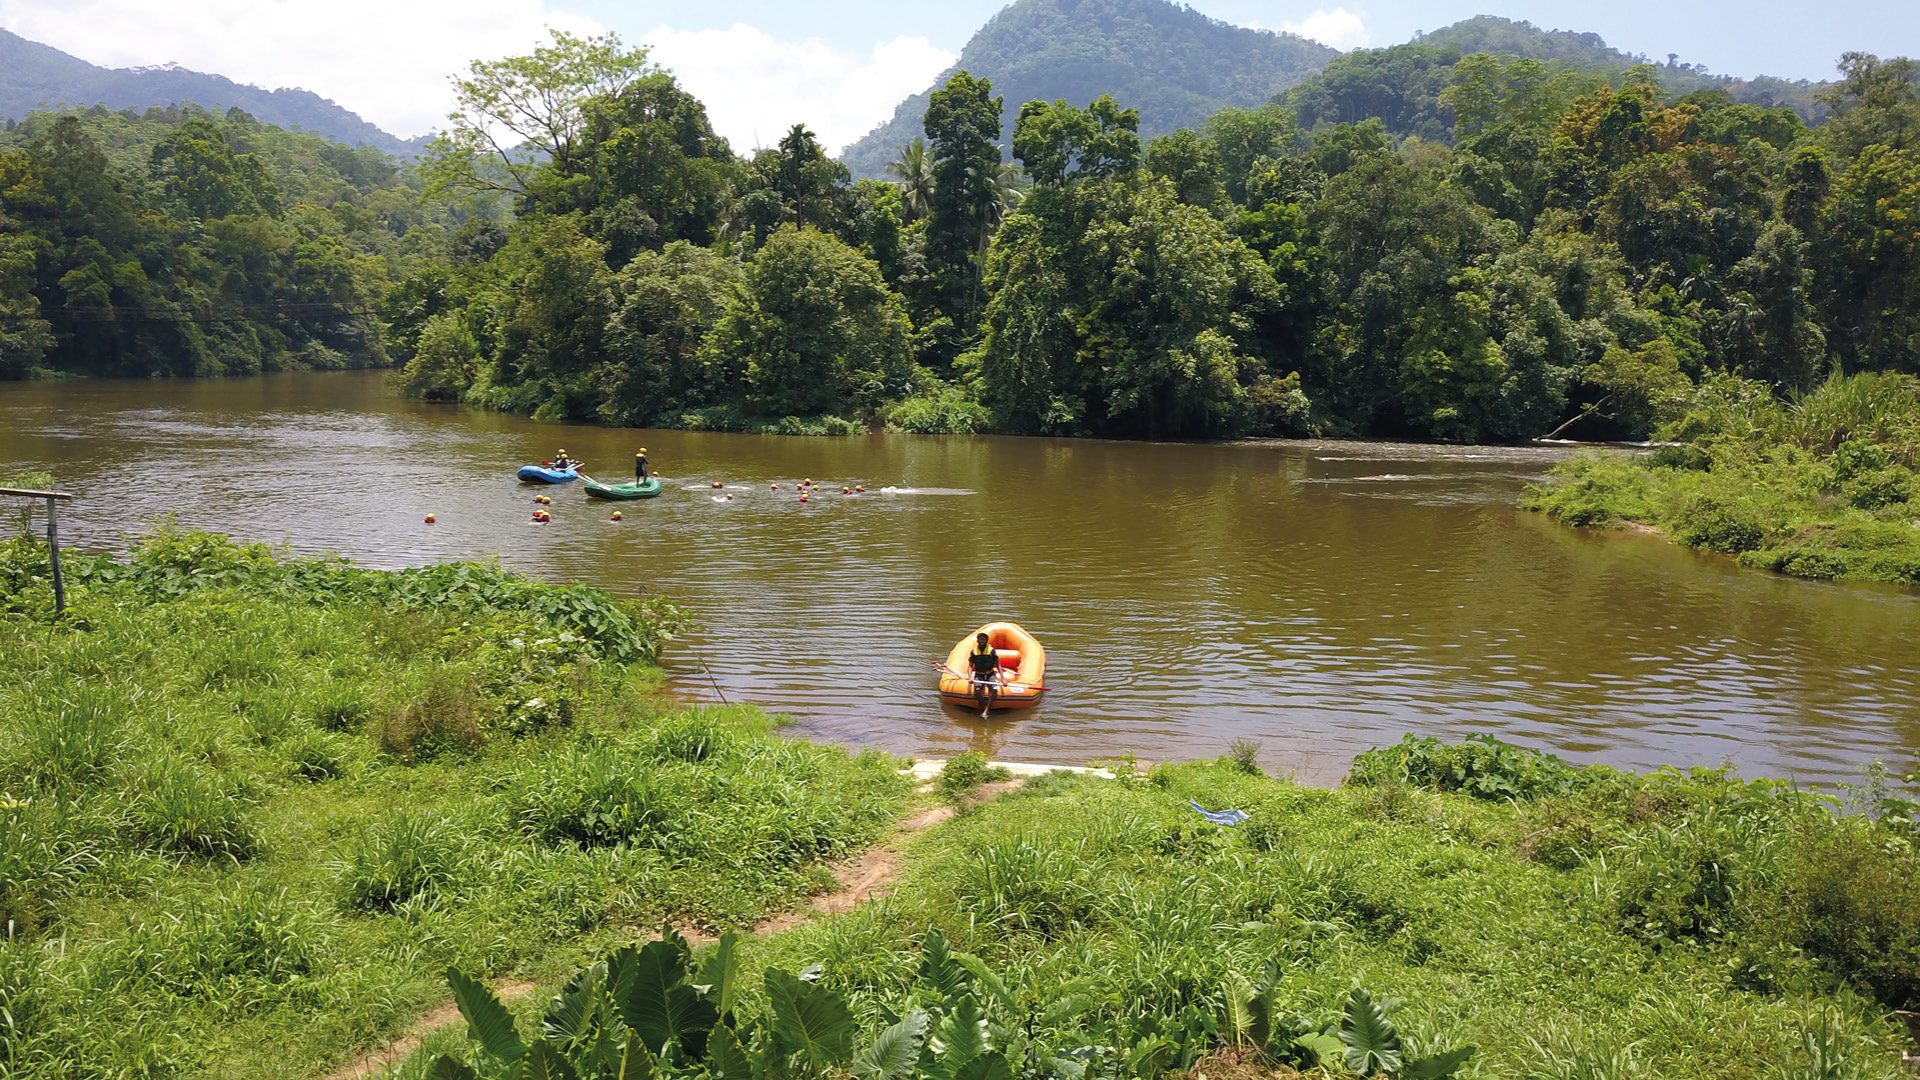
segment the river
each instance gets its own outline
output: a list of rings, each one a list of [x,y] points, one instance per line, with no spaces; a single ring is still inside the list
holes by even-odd
[[[380,373],[326,373],[206,381],[0,384],[0,473],[43,467],[81,497],[63,513],[63,533],[85,546],[117,547],[154,517],[386,567],[488,557],[540,578],[673,596],[701,622],[667,659],[681,693],[757,703],[794,717],[793,734],[932,757],[974,748],[1002,758],[1070,763],[1129,752],[1149,761],[1217,755],[1236,739],[1258,741],[1266,765],[1309,781],[1337,780],[1355,752],[1414,732],[1454,738],[1477,732],[1625,768],[1732,763],[1744,773],[1824,783],[1854,779],[1871,758],[1910,767],[1920,744],[1920,595],[1774,578],[1646,537],[1578,534],[1515,508],[1516,497],[1562,455],[1552,450],[1320,443],[1197,445],[979,437],[782,438],[565,426],[400,399]],[[1019,620],[1048,647],[1050,695],[1037,711],[985,722],[937,705],[929,663],[980,622]],[[623,523],[572,486],[552,489],[552,524],[530,523],[533,496],[512,471],[563,446],[604,479],[626,478],[639,445],[669,481],[659,500],[622,505]],[[806,478],[827,488],[802,506],[794,486]]]

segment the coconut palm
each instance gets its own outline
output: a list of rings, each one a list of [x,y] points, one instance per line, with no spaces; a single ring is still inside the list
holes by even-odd
[[[1002,220],[1022,203],[1027,193],[1028,185],[1020,165],[1012,162],[1001,162],[994,176],[994,198],[989,210],[991,226],[997,228]]]
[[[906,220],[911,221],[924,216],[929,212],[934,188],[932,165],[924,137],[915,137],[913,141],[902,149],[898,157],[886,167],[886,171],[896,179],[901,191]]]

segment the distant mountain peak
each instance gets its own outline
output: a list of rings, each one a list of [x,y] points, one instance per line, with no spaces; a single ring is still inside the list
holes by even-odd
[[[117,110],[194,104],[218,113],[237,106],[264,123],[311,132],[346,144],[369,146],[391,154],[413,157],[425,145],[425,138],[406,140],[390,134],[321,95],[297,88],[270,89],[238,83],[223,76],[195,71],[175,62],[130,68],[105,68],[0,28],[0,117],[19,119],[36,110],[101,106]]]
[[[1258,106],[1321,68],[1337,51],[1293,34],[1234,26],[1168,0],[1019,0],[992,17],[966,45],[958,62],[938,79],[937,86],[959,69],[990,80],[1006,105],[1006,131],[1026,100],[1063,98],[1080,105],[1109,92],[1123,105],[1140,108],[1142,134],[1149,137],[1196,124],[1224,106]],[[841,157],[856,176],[878,176],[901,148],[918,135],[931,88],[901,103],[891,119],[848,148]]]

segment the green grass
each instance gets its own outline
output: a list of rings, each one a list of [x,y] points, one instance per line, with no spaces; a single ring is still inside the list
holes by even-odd
[[[1607,527],[1635,523],[1652,526],[1685,546],[1736,556],[1744,565],[1801,577],[1920,584],[1920,391],[1920,381],[1909,376],[1865,375],[1835,379],[1789,405],[1736,379],[1710,380],[1667,424],[1662,434],[1681,441],[1648,455],[1582,454],[1558,467],[1551,480],[1528,495],[1527,505],[1571,526]]]
[[[126,565],[75,556],[68,616],[50,617],[39,547],[0,545],[0,868],[0,1075],[27,1077],[314,1076],[383,1041],[445,995],[448,964],[491,975],[550,976],[668,919],[693,927],[739,926],[795,904],[830,881],[824,862],[870,845],[906,807],[909,792],[890,761],[786,740],[753,709],[687,710],[660,699],[650,657],[675,620],[664,605],[626,605],[588,591],[542,587],[481,566],[382,575],[163,529]]]
[[[1251,774],[1229,761],[1161,767],[1142,780],[1053,775],[923,834],[912,846],[904,879],[884,901],[745,946],[747,987],[766,969],[809,970],[850,1003],[867,1045],[890,1021],[928,1002],[921,950],[932,929],[977,958],[1003,987],[975,981],[997,1046],[1030,1063],[1085,1045],[1117,1049],[1103,1061],[1160,1045],[1159,1067],[1180,1069],[1223,1043],[1226,995],[1272,968],[1278,1012],[1330,1031],[1355,986],[1398,1001],[1391,1014],[1412,1054],[1474,1044],[1465,1077],[1897,1078],[1903,1033],[1890,1010],[1920,1002],[1920,846],[1911,803],[1878,790],[1863,813],[1840,814],[1812,795],[1710,771],[1634,775],[1575,768],[1506,746],[1412,741],[1366,756],[1352,785],[1323,791]],[[1189,798],[1246,809],[1252,817],[1235,830],[1208,825],[1186,805]],[[448,1032],[432,1050],[477,1058],[463,1032]],[[425,1076],[426,1053],[401,1068],[402,1077]],[[742,1008],[757,1015],[767,1004],[750,992]],[[521,1007],[529,1031],[544,1002]]]

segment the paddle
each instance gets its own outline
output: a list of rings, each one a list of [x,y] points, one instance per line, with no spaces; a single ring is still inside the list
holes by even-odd
[[[970,676],[954,670],[942,662],[929,662],[933,669],[943,671],[957,678],[968,681],[971,686],[973,681]],[[1007,683],[1003,681],[1000,686],[1021,686],[1028,690],[1045,692],[1049,687],[1030,684]]]

